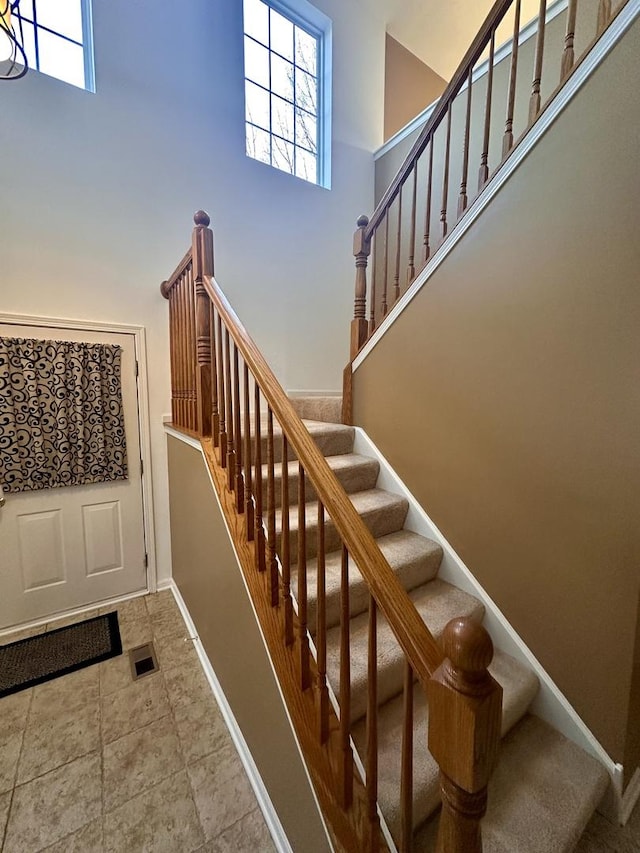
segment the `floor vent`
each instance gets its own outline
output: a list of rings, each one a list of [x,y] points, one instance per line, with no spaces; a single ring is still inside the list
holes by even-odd
[[[130,650],[129,653],[132,675],[135,681],[147,675],[154,673],[159,669],[153,643],[151,642]]]

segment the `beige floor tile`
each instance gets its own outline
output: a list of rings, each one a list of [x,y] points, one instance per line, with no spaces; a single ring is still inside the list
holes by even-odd
[[[148,617],[144,596],[134,598],[99,608],[101,613],[117,612],[119,622],[134,622],[147,619]]]
[[[189,766],[188,771],[201,823],[208,841],[216,837],[257,807],[256,799],[238,755],[233,745],[229,745]]]
[[[2,853],[34,853],[74,832],[84,825],[100,816],[101,804],[100,782],[101,778],[99,753],[87,755],[15,789]]]
[[[27,723],[27,719],[30,706],[34,692],[33,687],[0,699],[0,741],[9,735],[24,731]]]
[[[161,672],[143,677],[122,689],[101,698],[102,722],[102,735],[104,743],[109,743],[168,714],[170,710],[164,683]]]
[[[99,665],[93,665],[72,673],[65,675],[44,683],[33,688],[34,692],[29,719],[32,723],[57,716],[70,715],[91,705],[97,705],[99,694]]]
[[[12,793],[9,791],[3,794],[0,794],[0,849],[2,849],[2,841],[3,839],[10,806]]]
[[[43,853],[103,853],[104,848],[103,841],[103,823],[102,818],[93,821],[72,834],[51,846],[47,847]]]
[[[103,662],[98,665],[100,686],[100,696],[104,697],[130,685],[133,682],[130,661],[127,652]]]
[[[41,634],[46,631],[46,625],[40,625],[40,626],[22,629],[12,632],[8,635],[0,636],[0,646],[7,645],[14,642]]]
[[[103,779],[104,791],[104,807],[107,812],[114,810],[133,797],[183,768],[184,764],[172,717],[168,715],[105,746],[103,751],[104,759]]]
[[[152,641],[153,637],[153,633],[151,623],[147,617],[143,619],[119,622],[121,640],[123,649],[127,650],[146,643]]]
[[[115,811],[105,816],[105,853],[190,853],[199,848],[204,840],[185,771],[176,774],[144,793],[127,802]]]
[[[197,659],[197,655],[190,637],[186,636],[172,636],[154,636],[154,647],[156,652],[159,665],[164,671],[178,666],[184,666],[192,662]]]
[[[213,695],[209,684],[205,676],[199,661],[197,657],[185,665],[164,670],[164,678],[169,698],[172,708],[198,701],[213,701]]]
[[[177,605],[171,590],[163,590],[157,593],[146,595],[145,600],[147,610],[150,616],[162,612],[178,610]]]
[[[202,848],[202,853],[236,853],[240,851],[255,851],[255,853],[275,853],[276,850],[262,814],[259,809],[255,809],[211,841]]]
[[[174,711],[174,717],[185,761],[190,764],[232,743],[230,734],[215,701],[212,695],[211,699],[177,706]]]
[[[8,735],[5,739],[0,735],[0,793],[11,790],[15,784],[16,774],[23,738],[23,732],[18,732]]]
[[[154,637],[175,637],[184,638],[190,636],[186,625],[180,613],[177,609],[172,609],[158,612],[150,616]]]
[[[100,746],[100,720],[97,696],[95,701],[70,713],[64,713],[48,716],[36,716],[32,714],[25,732],[18,771],[17,784],[21,784],[88,753],[98,750]]]

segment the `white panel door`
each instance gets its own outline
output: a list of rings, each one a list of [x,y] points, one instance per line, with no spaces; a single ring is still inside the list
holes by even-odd
[[[83,486],[72,486],[19,493],[4,493],[5,504],[0,510],[0,629],[49,616],[59,612],[145,589],[147,585],[144,532],[135,346],[134,334],[61,329],[0,323],[0,336],[77,341],[92,343],[117,344],[122,347],[122,389],[129,479]]]

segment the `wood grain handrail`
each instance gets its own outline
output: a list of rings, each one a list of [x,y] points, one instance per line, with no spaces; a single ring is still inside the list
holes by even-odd
[[[380,551],[371,532],[367,528],[292,405],[285,392],[213,277],[203,277],[204,289],[213,303],[278,421],[289,443],[313,484],[318,496],[365,580],[380,610],[386,619],[421,683],[426,687],[432,674],[441,664],[444,656],[440,646],[424,623],[405,589]]]
[[[186,252],[174,271],[168,279],[162,283],[160,288],[162,296],[166,299],[170,299],[170,293],[172,289],[192,260],[192,246]]]
[[[392,181],[371,216],[365,233],[366,239],[370,240],[385,214],[414,168],[416,162],[426,147],[433,134],[448,113],[451,104],[468,78],[470,70],[475,64],[490,41],[492,33],[500,23],[515,0],[496,0],[485,20],[437,104]]]

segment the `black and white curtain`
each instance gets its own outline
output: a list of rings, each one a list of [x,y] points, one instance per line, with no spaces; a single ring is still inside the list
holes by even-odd
[[[128,477],[121,385],[121,347],[114,345],[0,337],[0,487],[6,492],[20,492],[64,486],[90,484],[122,479]]]

